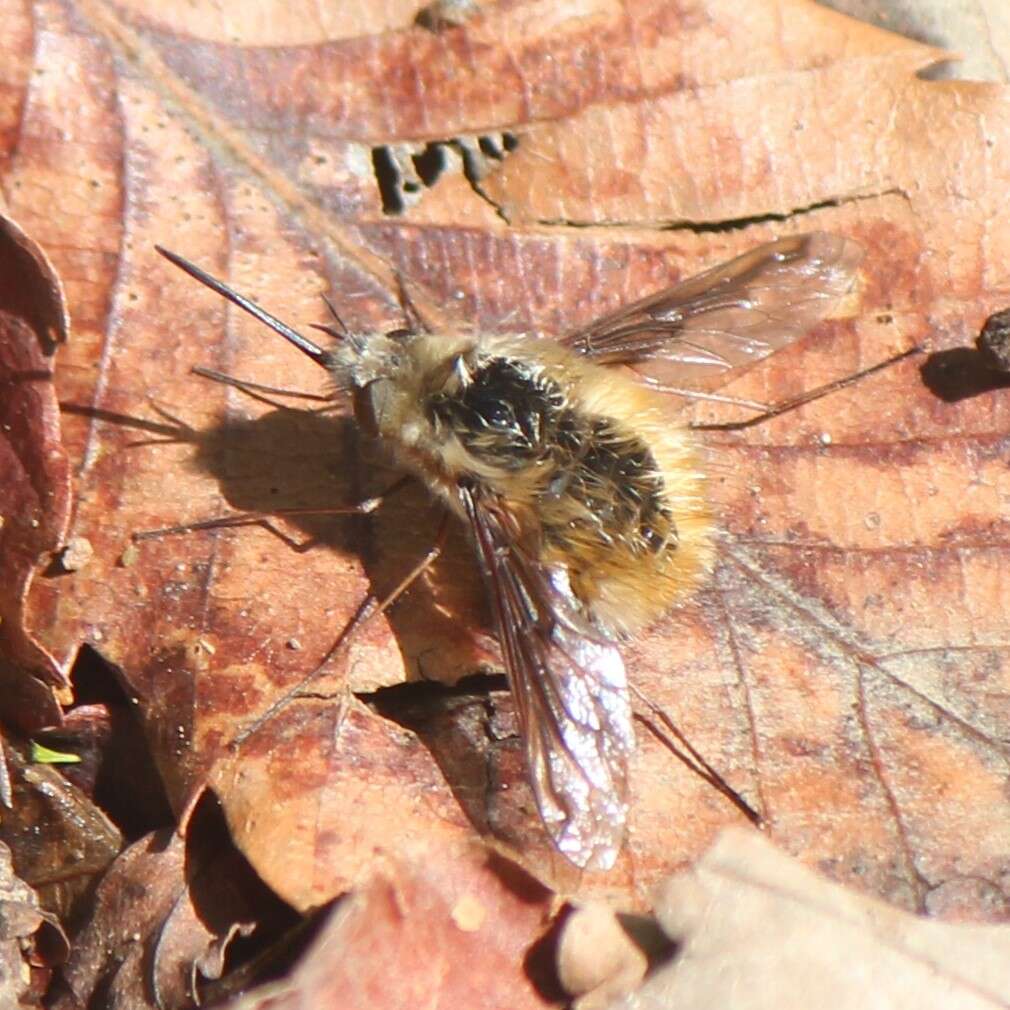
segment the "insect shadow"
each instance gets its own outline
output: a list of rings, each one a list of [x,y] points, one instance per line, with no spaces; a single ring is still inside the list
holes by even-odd
[[[383,613],[409,678],[405,683],[356,694],[375,713],[414,732],[431,754],[465,815],[479,832],[529,849],[531,838],[538,840],[536,807],[525,776],[521,743],[511,697],[491,637],[491,620],[471,547],[460,524],[450,521],[442,553],[419,579]],[[390,466],[351,416],[282,405],[255,418],[226,417],[198,430],[157,405],[158,421],[64,403],[61,409],[143,433],[130,447],[182,442],[194,447],[187,466],[215,481],[222,498],[222,513],[269,513],[295,508],[323,510],[374,498],[390,487],[401,473]],[[296,514],[265,518],[256,523],[278,538],[289,552],[293,585],[301,555],[322,550],[360,562],[367,584],[362,596],[384,599],[434,544],[443,513],[418,482],[411,481],[367,515]],[[187,531],[177,536],[256,536],[256,531],[243,528]],[[347,655],[338,655],[323,667],[329,673],[349,673]],[[312,693],[312,679],[300,682],[283,703],[296,703],[300,693]],[[304,672],[308,678],[321,657],[305,653]],[[327,631],[335,643],[346,629],[336,625]],[[245,738],[249,728],[240,725],[236,736]],[[283,627],[271,631],[283,637]]]
[[[408,676],[407,683],[358,694],[358,698],[380,715],[414,732],[431,754],[466,816],[478,831],[529,848],[531,839],[540,840],[536,807],[526,779],[522,747],[512,701],[491,637],[491,620],[472,549],[459,522],[450,521],[443,550],[426,574],[384,612]],[[217,480],[229,508],[247,513],[295,507],[325,508],[368,500],[388,489],[400,472],[388,466],[376,446],[350,416],[284,407],[252,420],[228,420],[200,434],[193,464]],[[297,552],[327,550],[360,559],[371,597],[385,599],[435,542],[444,514],[418,481],[410,481],[367,516],[292,515],[263,521]],[[334,627],[334,640],[344,629]],[[285,531],[298,532],[296,541]]]
[[[930,391],[945,402],[952,403],[1004,388],[1010,387],[1010,374],[997,370],[982,351],[969,347],[960,347],[931,353],[920,368],[920,374],[923,382]]]

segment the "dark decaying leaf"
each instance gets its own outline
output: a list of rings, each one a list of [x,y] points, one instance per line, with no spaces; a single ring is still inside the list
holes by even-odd
[[[552,894],[515,865],[474,845],[428,853],[422,860],[378,860],[373,878],[341,902],[289,978],[226,1005],[231,1010],[292,1010],[296,1008],[339,1006],[348,1010],[363,1010],[378,1006],[398,1010],[424,1005],[433,1008],[539,1008],[557,1004],[560,996],[548,955],[539,956],[538,943],[549,930]]]
[[[74,912],[87,917],[90,891],[96,879],[116,856],[123,844],[122,834],[93,800],[64,777],[56,767],[32,762],[19,746],[9,746],[7,752],[12,784],[12,807],[0,820],[0,838],[11,850],[19,876],[36,889],[46,909],[59,915],[63,921],[71,921]]]
[[[9,849],[0,842],[0,1005],[11,1010],[38,1006],[37,1000],[49,982],[49,970],[63,962],[67,954],[67,940],[55,917],[40,908],[37,897],[30,887],[14,872]]]
[[[54,1010],[75,1010],[99,993],[108,1010],[131,1010],[148,1007],[166,1010],[193,1006],[205,981],[221,976],[226,946],[238,935],[250,935],[261,918],[277,917],[277,903],[264,889],[241,856],[232,846],[216,813],[214,797],[207,795],[191,817],[187,839],[172,831],[154,833],[133,844],[118,857],[94,893],[94,912],[75,944],[63,974],[64,988],[53,1004]]]
[[[28,593],[37,571],[62,542],[70,516],[70,465],[61,443],[59,413],[53,381],[53,357],[57,344],[66,339],[68,324],[61,286],[51,264],[35,242],[8,218],[0,215],[0,573],[0,709],[5,717],[26,730],[59,721],[60,711],[52,691],[67,687],[61,666],[31,632],[26,611]]]

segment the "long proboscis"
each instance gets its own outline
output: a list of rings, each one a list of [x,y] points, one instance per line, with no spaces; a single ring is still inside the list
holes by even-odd
[[[179,255],[156,244],[157,252],[195,279],[231,302],[269,327],[321,366],[325,368],[329,366],[330,356],[326,351],[269,313],[222,282]]]

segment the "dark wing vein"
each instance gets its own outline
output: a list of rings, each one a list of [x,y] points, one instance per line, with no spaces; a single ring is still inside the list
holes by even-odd
[[[632,364],[659,359],[676,367],[667,380],[692,382],[699,372],[719,371],[758,360],[808,331],[816,322],[831,315],[853,287],[862,252],[858,244],[839,235],[819,232],[785,238],[755,248],[739,257],[623,307],[564,337],[562,343],[602,364]]]
[[[628,806],[627,765],[635,743],[624,666],[616,646],[591,627],[571,592],[565,569],[540,566],[518,544],[514,521],[501,501],[464,486],[459,493],[469,521],[496,622],[507,675],[515,699],[525,742],[528,769],[540,815],[557,848],[578,867],[604,870],[614,864],[623,840]]]

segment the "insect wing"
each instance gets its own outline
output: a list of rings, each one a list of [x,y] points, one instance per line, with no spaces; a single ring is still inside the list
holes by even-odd
[[[730,261],[621,308],[564,337],[562,343],[602,364],[661,362],[665,368],[655,376],[675,385],[699,385],[719,376],[728,369],[757,361],[804,334],[817,322],[832,315],[853,287],[863,249],[854,241],[830,233],[816,232],[780,239],[755,248]]]
[[[460,492],[493,608],[506,669],[524,737],[528,769],[540,815],[557,848],[575,865],[589,869],[608,869],[614,864],[623,841],[628,805],[627,767],[634,745],[631,706],[623,662],[615,645],[590,626],[572,595],[564,568],[546,568],[531,561],[516,541],[512,520],[499,501],[491,502],[465,487]]]

